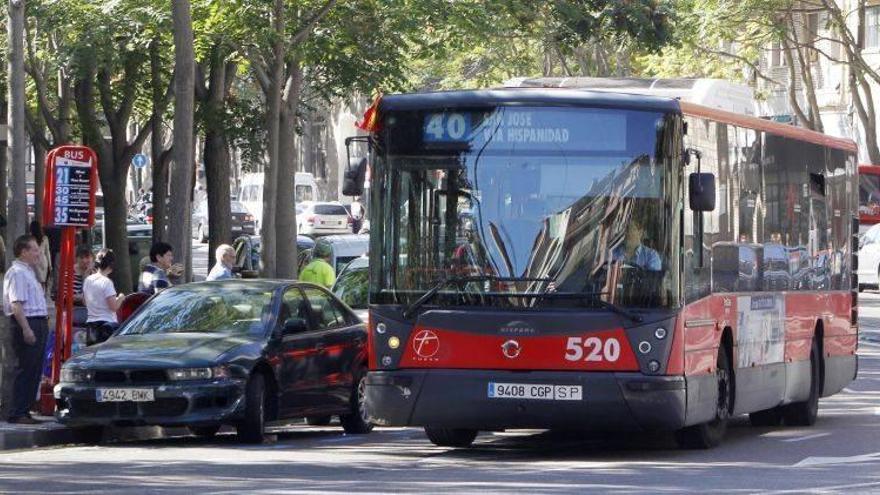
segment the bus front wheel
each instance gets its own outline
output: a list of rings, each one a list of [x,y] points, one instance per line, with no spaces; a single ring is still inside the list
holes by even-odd
[[[469,447],[473,442],[478,434],[477,430],[469,429],[443,428],[425,427],[425,432],[431,442],[437,446],[450,447]]]
[[[734,396],[733,373],[727,349],[723,346],[719,348],[715,376],[718,393],[715,418],[709,422],[687,427],[676,432],[676,440],[680,447],[691,449],[706,449],[714,447],[720,444],[726,432],[727,424],[732,412]]]

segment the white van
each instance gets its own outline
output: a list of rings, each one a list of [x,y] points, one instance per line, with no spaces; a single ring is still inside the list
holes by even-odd
[[[254,216],[256,224],[256,228],[258,232],[261,224],[263,205],[263,197],[264,173],[249,173],[242,177],[237,199],[243,204],[250,214]],[[294,180],[296,202],[309,201],[313,201],[317,199],[317,184],[312,173],[296,172]]]

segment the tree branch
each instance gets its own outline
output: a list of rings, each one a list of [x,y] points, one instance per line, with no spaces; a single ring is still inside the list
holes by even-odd
[[[325,17],[337,2],[337,0],[327,0],[322,8],[320,9],[294,34],[289,43],[294,46],[305,40],[311,33],[318,22]]]

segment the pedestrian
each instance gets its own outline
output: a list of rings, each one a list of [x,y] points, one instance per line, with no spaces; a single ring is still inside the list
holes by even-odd
[[[108,276],[113,272],[115,261],[114,253],[108,249],[101,249],[95,257],[95,264],[96,272],[86,278],[83,287],[83,294],[88,312],[87,324],[90,329],[90,337],[87,341],[88,345],[103,342],[115,331],[118,325],[117,312],[124,297],[122,293],[117,294],[113,281]]]
[[[76,247],[74,271],[73,292],[73,302],[75,306],[84,306],[83,291],[83,284],[86,278],[94,273],[94,257],[90,246],[83,244]]]
[[[214,266],[210,271],[206,279],[208,281],[227,279],[234,278],[233,267],[235,260],[235,251],[233,247],[227,244],[223,244],[217,247],[215,255],[216,261]]]
[[[8,417],[9,423],[36,424],[40,422],[32,418],[29,411],[37,395],[43,367],[48,329],[46,296],[43,286],[37,279],[35,268],[41,258],[41,250],[35,238],[30,235],[23,235],[16,239],[13,246],[13,253],[16,258],[4,276],[3,289],[3,299],[4,313],[10,320],[10,325],[13,337],[13,346],[17,359],[17,373],[13,387],[12,407]]]
[[[332,250],[330,245],[326,241],[320,240],[315,244],[312,255],[313,257],[312,261],[303,268],[299,276],[301,281],[314,283],[329,288],[335,283],[335,271],[333,267],[329,262],[332,256]]]
[[[168,276],[166,271],[172,267],[174,256],[172,248],[169,244],[161,241],[153,242],[150,251],[150,263],[143,268],[139,282],[138,291],[143,292],[148,295],[152,295],[163,289],[171,286]]]
[[[29,229],[30,233],[37,243],[40,253],[37,263],[34,268],[37,279],[43,287],[45,292],[52,266],[49,237],[45,235],[42,227],[39,221],[35,220],[30,223]]]
[[[360,197],[356,197],[351,204],[352,226],[353,233],[358,234],[360,231],[363,223],[364,215],[364,209],[360,199]]]

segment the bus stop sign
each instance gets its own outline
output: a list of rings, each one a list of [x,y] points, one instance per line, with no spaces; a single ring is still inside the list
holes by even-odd
[[[43,226],[59,226],[89,228],[93,226],[95,219],[95,202],[98,176],[97,165],[97,157],[93,150],[85,146],[70,145],[54,148],[46,157],[46,177],[44,193],[44,211]]]

